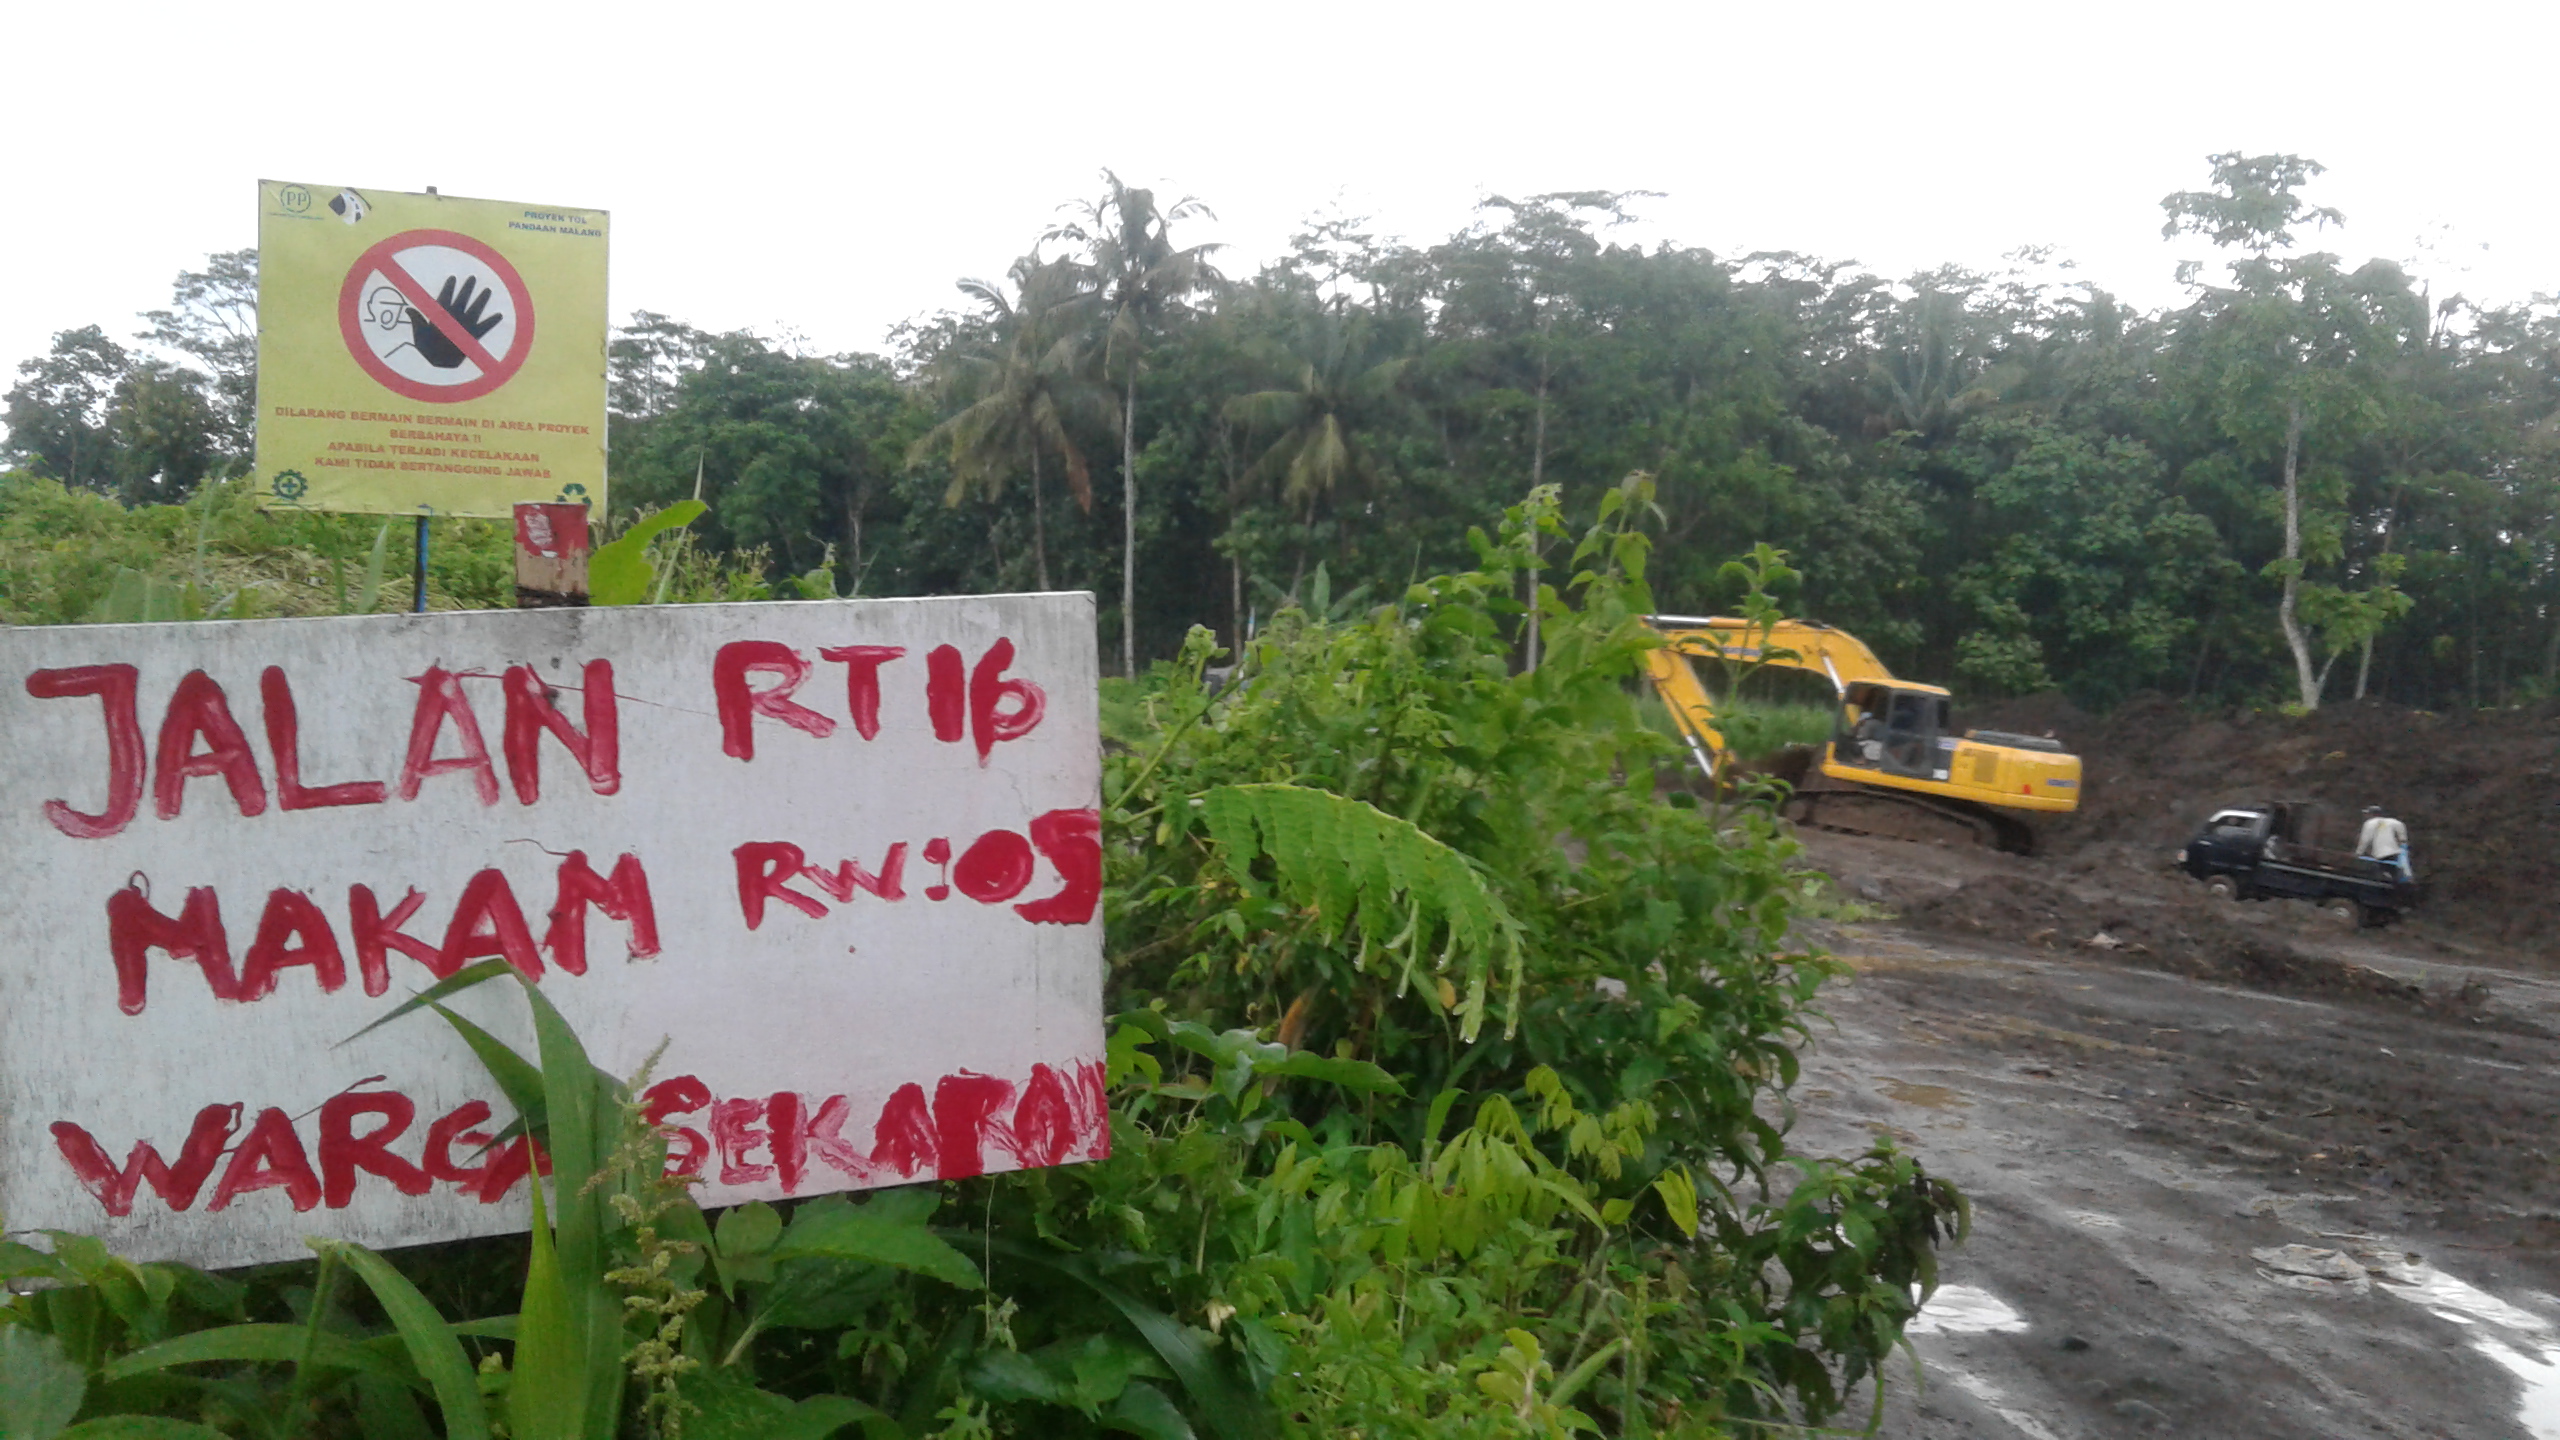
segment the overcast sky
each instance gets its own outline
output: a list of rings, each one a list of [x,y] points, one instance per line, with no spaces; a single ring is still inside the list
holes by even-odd
[[[2177,298],[2158,198],[2205,182],[2207,152],[2293,150],[2330,167],[2311,195],[2348,213],[2348,228],[2323,242],[2350,257],[2422,258],[2434,286],[2506,301],[2560,288],[2560,187],[2552,183],[2548,69],[2560,16],[2551,5],[2066,4],[1606,4],[902,5],[202,4],[31,3],[8,12],[10,194],[0,225],[0,377],[63,328],[98,322],[120,338],[210,251],[251,246],[259,177],[609,209],[615,314],[648,307],[709,327],[796,331],[819,349],[877,348],[897,321],[953,303],[956,276],[1000,273],[1066,200],[1095,193],[1100,168],[1216,207],[1182,238],[1225,240],[1236,272],[1281,249],[1303,216],[1333,207],[1374,217],[1377,231],[1427,243],[1463,224],[1483,195],[1587,188],[1658,189],[1632,238],[1854,258],[1892,276],[1951,260],[1988,267],[2021,244],[2055,245],[2086,277],[2146,306]]]

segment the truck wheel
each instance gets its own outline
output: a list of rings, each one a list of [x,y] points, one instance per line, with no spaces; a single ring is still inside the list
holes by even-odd
[[[2355,926],[2361,923],[2360,907],[2356,901],[2342,897],[2323,901],[2323,909],[2331,918],[2344,925]]]
[[[2359,928],[2378,929],[2388,926],[2395,917],[2395,912],[2386,907],[2360,906],[2358,918]]]
[[[2213,900],[2219,902],[2235,901],[2238,897],[2238,890],[2234,881],[2228,876],[2216,875],[2205,881],[2205,893]]]

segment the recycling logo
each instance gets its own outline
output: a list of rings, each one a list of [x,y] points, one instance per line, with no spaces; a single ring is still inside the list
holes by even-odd
[[[352,357],[375,380],[399,396],[426,403],[458,403],[488,395],[507,383],[521,368],[534,343],[535,310],[529,288],[507,259],[482,241],[448,230],[418,229],[392,235],[357,258],[344,279],[339,300],[340,328]]]

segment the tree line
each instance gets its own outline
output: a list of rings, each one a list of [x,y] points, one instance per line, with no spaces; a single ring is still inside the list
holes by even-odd
[[[2297,156],[2222,154],[2201,189],[2164,198],[2164,230],[2210,239],[2222,260],[2185,269],[2186,302],[2146,312],[2023,251],[2001,272],[1949,266],[1898,279],[1802,254],[1635,246],[1611,238],[1641,196],[1599,191],[1488,198],[1466,229],[1428,246],[1381,238],[1353,219],[1314,221],[1253,274],[1222,274],[1207,207],[1105,178],[1098,197],[1064,207],[1001,279],[962,281],[963,305],[900,327],[885,354],[836,354],[638,311],[612,340],[611,465],[617,510],[705,498],[702,542],[863,596],[1080,587],[1100,596],[1104,652],[1130,667],[1171,655],[1195,623],[1232,638],[1313,587],[1381,596],[1472,559],[1470,528],[1541,485],[1585,516],[1632,471],[1654,476],[1660,540],[1650,580],[1665,607],[1700,613],[1728,604],[1722,562],[1762,541],[1793,557],[1796,612],[1859,632],[1899,670],[1989,696],[2058,688],[2092,707],[2147,689],[2214,701],[2303,704],[2373,695],[2429,707],[2522,703],[2560,690],[2560,314],[2439,293],[2389,259],[2352,263],[2319,246],[2344,220],[2301,195],[2321,167]],[[254,256],[242,251],[187,275],[132,349],[95,327],[63,333],[6,394],[9,449],[23,466],[136,504],[245,468],[254,420]]]

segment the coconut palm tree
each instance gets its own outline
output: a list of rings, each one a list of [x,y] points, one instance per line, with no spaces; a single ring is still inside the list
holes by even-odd
[[[1168,235],[1170,223],[1198,216],[1215,217],[1205,204],[1189,196],[1160,211],[1150,189],[1129,187],[1106,168],[1107,195],[1082,207],[1081,218],[1053,229],[1049,236],[1086,246],[1107,322],[1103,346],[1104,376],[1120,384],[1124,528],[1122,639],[1124,674],[1135,676],[1135,589],[1138,500],[1134,472],[1138,378],[1148,338],[1170,307],[1222,278],[1205,260],[1217,243],[1175,249]]]
[[[1368,315],[1337,302],[1304,314],[1289,345],[1265,347],[1265,358],[1283,384],[1232,398],[1225,407],[1225,417],[1257,435],[1273,437],[1241,479],[1245,487],[1276,482],[1282,498],[1312,526],[1318,506],[1354,482],[1376,484],[1382,476],[1373,456],[1357,442],[1358,428],[1395,399],[1411,359],[1386,355]]]
[[[1061,463],[1077,505],[1090,512],[1093,499],[1088,463],[1074,436],[1079,428],[1109,430],[1114,422],[1108,395],[1091,377],[1088,332],[1099,299],[1086,268],[1066,259],[1041,261],[1036,254],[1017,261],[1010,272],[1014,292],[984,280],[962,280],[959,287],[987,310],[993,337],[983,348],[957,348],[936,362],[937,380],[946,398],[960,407],[912,445],[907,463],[918,466],[938,450],[947,452],[953,469],[945,503],[955,506],[971,496],[998,498],[1013,475],[1027,470],[1031,486],[1035,575],[1041,590],[1052,588],[1045,547],[1044,460],[1054,455]]]

